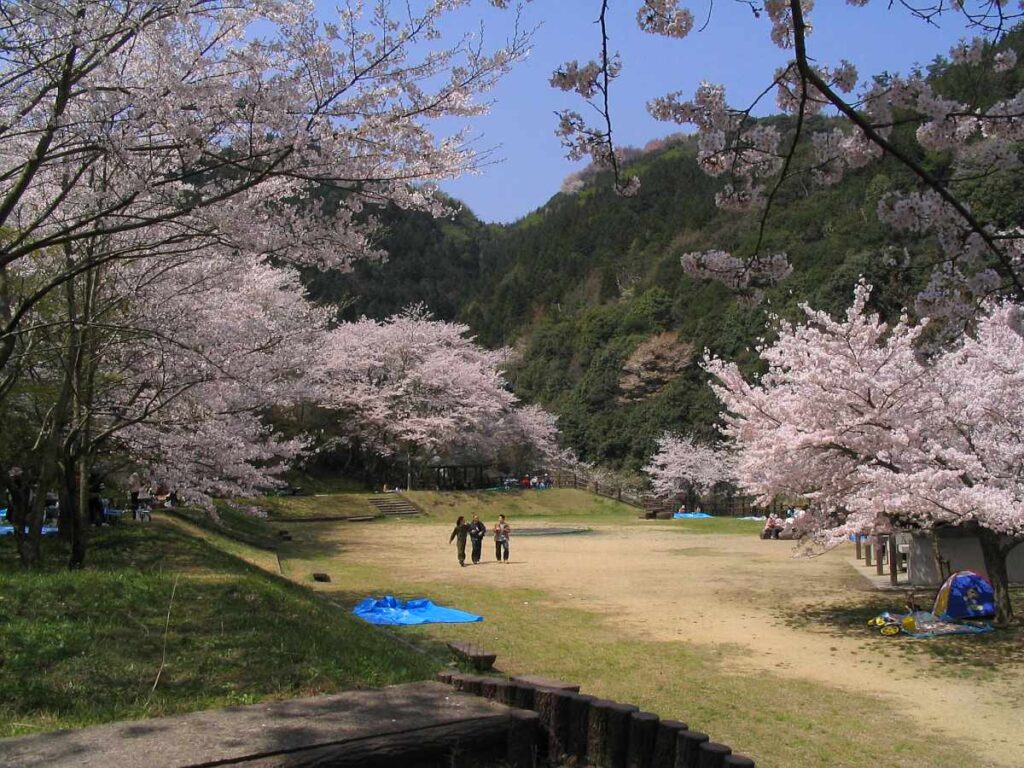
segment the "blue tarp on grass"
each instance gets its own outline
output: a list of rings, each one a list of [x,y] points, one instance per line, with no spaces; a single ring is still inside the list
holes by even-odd
[[[0,525],[0,536],[14,535],[14,527],[11,525]],[[40,532],[44,535],[48,535],[57,534],[59,529],[54,526],[43,526]]]
[[[673,519],[699,519],[714,517],[708,513],[698,512],[681,513],[677,512],[673,514]]]
[[[365,598],[353,608],[353,614],[371,624],[384,625],[416,625],[430,623],[462,623],[483,621],[483,617],[456,609],[436,605],[426,598],[415,599],[404,603],[392,596],[388,595],[383,598]]]

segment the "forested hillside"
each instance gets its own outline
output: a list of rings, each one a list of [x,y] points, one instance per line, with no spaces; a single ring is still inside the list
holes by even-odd
[[[392,211],[384,247],[392,254],[388,264],[359,266],[352,276],[318,276],[312,284],[318,298],[347,302],[344,314],[381,316],[422,300],[440,317],[465,320],[487,345],[514,347],[509,377],[518,395],[558,413],[562,434],[583,458],[636,469],[651,455],[656,438],[668,429],[712,437],[718,408],[699,365],[704,350],[740,361],[753,360],[751,349],[764,334],[769,314],[796,317],[801,301],[836,311],[849,305],[854,284],[861,275],[875,286],[874,306],[889,316],[912,304],[929,273],[935,246],[928,240],[898,234],[876,218],[877,201],[891,188],[908,183],[908,170],[885,159],[850,174],[837,186],[822,189],[803,178],[780,189],[768,217],[717,210],[713,198],[720,184],[697,168],[695,142],[681,135],[634,159],[631,169],[643,182],[636,198],[617,197],[606,174],[589,175],[577,191],[558,193],[543,207],[509,226],[485,225],[465,209],[449,221]],[[760,238],[760,253],[787,252],[794,272],[779,284],[738,295],[718,283],[686,276],[679,262],[683,253],[714,248],[745,254],[753,253]],[[1024,173],[1000,185],[981,183],[963,192],[973,208],[1003,228],[1024,223]],[[938,60],[930,69],[931,80],[950,95],[981,88],[994,99],[1020,89],[1021,69],[998,76]],[[897,130],[894,138],[940,176],[950,160],[941,153],[927,154],[916,145],[911,126]],[[1019,28],[1006,42],[1019,49],[1024,35]]]

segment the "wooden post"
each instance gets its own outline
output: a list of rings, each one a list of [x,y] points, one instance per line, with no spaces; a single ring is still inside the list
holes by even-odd
[[[482,691],[483,678],[477,675],[461,674],[457,678],[453,677],[456,689],[465,692],[475,695],[481,695]]]
[[[506,761],[510,768],[534,768],[538,749],[539,717],[537,713],[529,710],[513,709],[510,713],[511,720],[508,733]]]
[[[723,744],[711,742],[705,742],[700,745],[698,752],[698,759],[696,764],[696,768],[723,768],[725,757],[731,754],[731,748]]]
[[[562,764],[569,753],[568,744],[569,710],[573,692],[565,690],[537,688],[535,695],[535,707],[540,717],[541,738],[540,755],[553,765]]]
[[[687,724],[676,720],[661,720],[658,726],[655,743],[655,747],[651,762],[651,768],[676,768],[676,744],[677,734],[688,729]]]
[[[495,686],[499,679],[490,677],[486,677],[482,679],[480,695],[491,700],[495,700],[497,691]]]
[[[532,710],[534,707],[534,695],[536,690],[533,686],[526,684],[513,682],[510,689],[511,697],[511,706],[523,709]]]
[[[599,699],[591,702],[588,717],[586,749],[586,757],[587,763],[606,768],[609,764],[607,748],[610,712],[615,702],[603,699]]]
[[[502,679],[496,679],[493,684],[494,694],[493,701],[506,705],[510,705],[512,701],[512,688],[513,684],[510,681]]]
[[[697,768],[697,761],[700,745],[709,741],[708,735],[698,731],[684,730],[677,733],[676,748],[676,768]]]
[[[583,764],[587,757],[587,751],[589,724],[590,709],[593,702],[597,701],[596,697],[584,694],[573,694],[570,698],[566,745],[568,754],[576,758],[579,764]]]
[[[640,711],[632,713],[629,726],[627,761],[628,768],[651,768],[658,729],[659,717],[653,713]]]
[[[727,755],[723,764],[724,768],[755,768],[755,762],[747,756],[735,754]]]
[[[632,716],[638,712],[638,707],[629,704],[615,703],[609,710],[606,749],[609,768],[627,768]]]

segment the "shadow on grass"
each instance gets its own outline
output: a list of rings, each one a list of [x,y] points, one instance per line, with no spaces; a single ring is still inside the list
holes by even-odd
[[[168,514],[176,516],[201,528],[257,548],[274,551],[279,543],[278,526],[266,520],[251,515],[222,503],[218,507],[218,515],[216,519],[204,510],[192,508],[178,508],[167,510]]]
[[[943,674],[958,676],[974,675],[980,672],[997,672],[1013,668],[1024,668],[1024,623],[1019,616],[1008,628],[998,628],[992,633],[973,635],[952,635],[926,639],[915,639],[902,634],[894,638],[882,638],[875,627],[868,626],[868,621],[882,612],[905,613],[907,609],[904,596],[897,594],[872,594],[869,598],[841,604],[821,604],[779,613],[779,617],[786,625],[803,630],[815,627],[834,636],[861,637],[885,643],[887,650],[894,650],[908,658],[925,658],[942,663],[939,668]],[[1024,588],[1011,589],[1011,600],[1024,611]],[[919,594],[918,603],[921,609],[927,610],[929,601]]]

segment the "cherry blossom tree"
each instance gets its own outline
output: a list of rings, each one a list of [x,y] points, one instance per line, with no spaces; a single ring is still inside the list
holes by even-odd
[[[471,118],[487,106],[476,98],[525,53],[526,36],[516,27],[503,45],[488,53],[477,35],[447,36],[442,21],[472,0],[346,4],[333,19],[321,21],[312,3],[277,0],[73,0],[14,0],[0,11],[0,409],[27,419],[21,458],[7,463],[12,495],[33,506],[26,518],[37,545],[43,494],[62,477],[68,496],[78,495],[76,531],[81,528],[90,458],[116,444],[156,463],[159,474],[187,494],[229,493],[264,485],[277,459],[294,455],[298,444],[278,439],[258,417],[260,409],[307,394],[304,335],[321,330],[322,318],[304,303],[293,274],[276,275],[266,264],[345,267],[355,259],[376,257],[373,207],[388,203],[442,213],[431,184],[475,166],[463,133],[437,138],[438,117]]]
[[[385,202],[440,211],[429,183],[467,170],[475,162],[460,133],[438,140],[430,129],[440,117],[469,118],[486,108],[475,98],[524,53],[526,37],[516,29],[505,44],[489,54],[473,35],[450,39],[441,22],[471,0],[344,5],[333,19],[321,22],[312,3],[280,0],[73,0],[17,0],[5,3],[0,19],[0,230],[0,284],[38,251],[64,251],[72,256],[32,292],[0,307],[0,373],[6,370],[22,320],[31,307],[72,277],[112,260],[229,246],[240,254],[324,266],[343,266],[353,259],[372,255],[373,220],[363,209]],[[130,231],[140,235],[97,250],[77,245]],[[328,212],[314,190],[317,184],[337,188],[339,201]]]
[[[981,178],[1008,178],[1021,172],[1019,150],[1024,122],[1024,90],[993,99],[991,83],[1012,87],[1018,54],[1002,42],[1014,23],[1024,17],[1024,6],[1003,0],[968,0],[950,3],[907,0],[890,4],[893,14],[902,11],[927,24],[955,18],[978,37],[953,47],[951,61],[991,69],[990,86],[968,97],[956,98],[939,93],[921,73],[879,76],[858,88],[861,77],[848,61],[831,62],[812,47],[813,0],[748,1],[754,24],[763,24],[775,45],[793,55],[791,61],[765,77],[765,89],[753,104],[730,106],[724,85],[702,82],[691,100],[676,92],[650,100],[648,110],[659,119],[697,128],[699,165],[709,174],[725,179],[716,201],[720,207],[761,212],[761,237],[750,253],[732,254],[719,250],[683,256],[683,268],[695,276],[719,278],[738,288],[778,279],[786,274],[785,255],[763,252],[764,223],[786,182],[810,179],[819,184],[836,184],[848,169],[858,168],[885,154],[906,168],[917,185],[893,191],[879,201],[878,217],[900,229],[936,237],[935,272],[918,309],[963,324],[986,297],[1002,291],[1024,300],[1020,230],[982,218],[965,200],[964,190]],[[586,99],[599,118],[593,124],[573,109],[561,112],[557,130],[571,158],[591,157],[596,164],[613,169],[620,193],[633,194],[640,180],[625,177],[613,135],[612,84],[625,64],[609,48],[607,17],[611,0],[593,3],[600,30],[600,53],[594,62],[569,61],[552,74],[551,85]],[[684,38],[694,30],[693,4],[672,0],[636,0],[638,26],[647,33]],[[789,122],[771,124],[753,117],[760,100],[770,95]],[[897,129],[913,128],[920,152],[895,138]],[[920,158],[927,152],[948,152],[952,163],[929,164]],[[708,3],[706,24],[713,23],[714,4]],[[864,6],[868,0],[846,0],[849,5]],[[810,153],[798,150],[807,141]]]
[[[213,257],[155,275],[152,263],[124,268],[125,278],[134,288],[133,316],[121,319],[119,349],[105,358],[105,385],[94,400],[92,439],[97,446],[113,438],[149,467],[151,475],[189,501],[208,502],[210,497],[246,495],[277,486],[274,475],[303,448],[303,440],[285,440],[259,418],[271,405],[286,406],[311,398],[314,385],[305,370],[317,352],[326,332],[327,311],[307,302],[295,271],[256,264],[241,272],[229,258]]]
[[[997,621],[1004,624],[1013,617],[1007,587],[1006,557],[1024,538],[1024,453],[1021,441],[1024,419],[1019,387],[1024,376],[1024,330],[1020,304],[996,304],[979,320],[976,332],[955,348],[923,361],[917,344],[928,322],[912,322],[906,314],[891,326],[866,308],[871,289],[862,283],[855,291],[854,303],[841,320],[805,306],[806,322],[797,326],[780,321],[777,340],[759,351],[769,370],[756,381],[748,380],[734,364],[710,357],[704,364],[717,381],[713,387],[725,406],[725,434],[737,448],[737,473],[740,486],[766,500],[778,494],[807,497],[811,508],[796,522],[799,529],[823,543],[836,543],[850,534],[954,526],[978,533],[988,573],[996,590]]]
[[[657,448],[648,465],[642,471],[649,476],[656,494],[660,496],[671,496],[692,488],[702,493],[710,491],[718,483],[732,481],[735,476],[734,457],[723,448],[704,445],[689,437],[683,437],[667,433],[658,440]]]
[[[558,431],[555,416],[534,404],[522,405],[514,404],[498,418],[480,424],[472,431],[459,438],[456,450],[475,456],[480,462],[497,464],[503,471],[515,473],[535,471],[554,462],[559,454]]]
[[[324,344],[316,375],[324,391],[322,405],[345,414],[349,433],[357,435],[378,454],[403,457],[407,467],[407,482],[410,486],[414,461],[439,453],[472,432],[482,432],[505,417],[516,401],[498,370],[506,356],[507,350],[488,350],[475,344],[466,325],[434,320],[421,305],[382,321],[367,319],[341,325],[331,331]]]
[[[257,263],[242,271],[234,258],[212,255],[203,260],[190,255],[179,258],[106,263],[102,280],[92,271],[65,283],[66,302],[51,321],[37,309],[30,317],[32,325],[18,339],[36,341],[37,349],[4,413],[12,421],[26,426],[9,459],[19,466],[17,488],[33,476],[41,489],[61,488],[62,528],[72,543],[72,566],[84,560],[88,481],[96,459],[119,454],[188,501],[208,503],[210,495],[240,495],[275,486],[273,475],[302,448],[302,440],[284,440],[260,419],[270,404],[286,404],[311,396],[311,381],[302,373],[323,335],[328,313],[307,303],[295,272]],[[25,560],[36,561],[40,515],[34,508],[23,515],[31,544]]]

